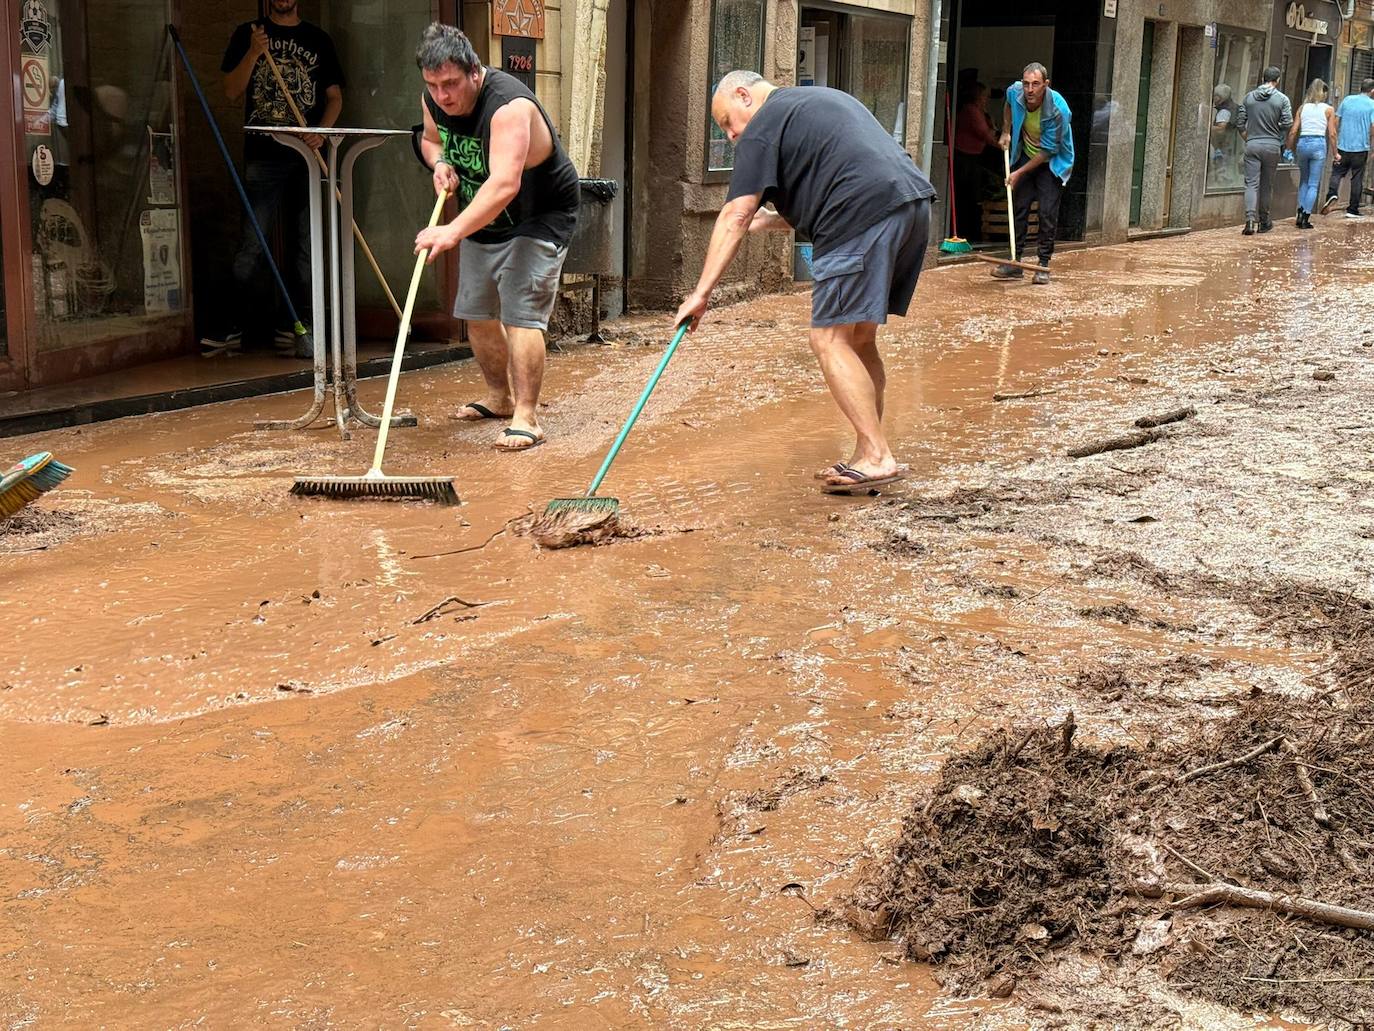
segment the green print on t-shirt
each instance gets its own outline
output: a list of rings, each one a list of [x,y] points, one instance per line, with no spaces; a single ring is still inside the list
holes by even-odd
[[[437,126],[442,148],[442,160],[453,168],[459,177],[458,199],[461,209],[466,207],[489,176],[489,171],[479,138],[455,133],[443,126]],[[511,226],[515,223],[508,209],[503,211],[491,225]]]

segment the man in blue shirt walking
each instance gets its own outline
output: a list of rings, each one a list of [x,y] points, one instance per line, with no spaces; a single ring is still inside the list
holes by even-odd
[[[1350,178],[1348,203],[1346,218],[1360,219],[1360,204],[1365,168],[1374,138],[1374,78],[1366,78],[1362,83],[1360,92],[1351,94],[1343,99],[1336,112],[1335,118],[1337,129],[1337,155],[1334,159],[1326,197],[1320,211],[1325,216],[1337,201],[1341,181],[1348,174]]]

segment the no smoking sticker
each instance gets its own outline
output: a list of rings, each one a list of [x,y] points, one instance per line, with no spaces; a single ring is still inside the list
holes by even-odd
[[[47,56],[27,55],[21,60],[20,73],[25,131],[28,135],[50,135],[49,105],[50,101],[50,81]]]

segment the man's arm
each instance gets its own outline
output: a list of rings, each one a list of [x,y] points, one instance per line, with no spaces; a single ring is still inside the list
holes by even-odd
[[[1012,122],[1012,114],[1009,102],[1004,102],[1004,107],[999,144],[1002,150],[1009,150],[1010,144],[1010,137]]]
[[[1248,119],[1246,104],[1243,100],[1237,107],[1233,121],[1235,128],[1243,140],[1246,136],[1245,129]]]
[[[778,231],[789,231],[794,228],[783,216],[774,210],[761,206],[756,211],[749,226],[749,232]]]
[[[762,199],[762,193],[739,197],[727,203],[719,213],[710,240],[702,271],[696,288],[683,302],[674,318],[674,325],[679,325],[686,319],[690,319],[693,332],[706,311],[711,294],[737,254],[749,230]]]
[[[451,223],[422,231],[417,237],[415,254],[429,246],[431,252],[428,260],[431,264],[439,254],[454,247],[463,239],[490,224],[518,194],[530,144],[530,119],[536,110],[528,100],[518,99],[503,106],[492,119],[488,177],[457,217]]]
[[[246,52],[237,65],[224,76],[224,86],[227,97],[232,101],[240,100],[246,91],[254,68],[257,62],[268,50],[268,37],[261,25],[254,24],[251,29]]]
[[[456,172],[443,158],[443,147],[436,124],[422,96],[421,102],[423,130],[420,142],[420,149],[424,162],[434,171],[433,179],[436,196],[445,191],[451,195],[456,193],[459,181]]]
[[[337,85],[332,85],[326,88],[326,104],[318,123],[324,127],[332,127],[336,122],[342,107],[342,94],[341,87]],[[324,139],[322,135],[312,133],[305,136],[304,141],[309,146],[317,150],[322,146]]]
[[[1333,114],[1330,123],[1330,137],[1332,141],[1331,145],[1334,155],[1333,160],[1333,164],[1340,164],[1342,159],[1340,151],[1336,146],[1335,141],[1339,135],[1339,130],[1341,119],[1338,114]],[[1371,129],[1374,130],[1374,125],[1371,125]]]

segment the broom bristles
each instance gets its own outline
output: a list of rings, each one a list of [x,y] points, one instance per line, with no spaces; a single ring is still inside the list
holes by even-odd
[[[431,500],[450,505],[461,503],[452,477],[382,477],[368,476],[348,477],[326,476],[322,477],[297,477],[290,492],[299,496],[318,496],[340,498],[377,497],[412,498]]]
[[[972,246],[966,239],[955,236],[944,240],[940,246],[940,250],[945,253],[967,253],[972,251]]]
[[[545,515],[551,515],[559,511],[610,512],[619,510],[619,499],[612,497],[588,497],[584,497],[552,499],[545,509]]]

